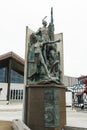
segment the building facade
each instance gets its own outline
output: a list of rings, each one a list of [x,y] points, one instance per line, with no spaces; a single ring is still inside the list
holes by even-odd
[[[7,53],[3,55],[0,56],[0,100],[4,101],[17,100],[23,100],[23,90],[24,84],[23,86],[24,82],[24,60],[16,54],[12,52],[8,52],[10,53]]]
[[[77,77],[65,76],[64,77],[64,85],[67,87],[71,87],[76,84],[78,83],[78,78]]]

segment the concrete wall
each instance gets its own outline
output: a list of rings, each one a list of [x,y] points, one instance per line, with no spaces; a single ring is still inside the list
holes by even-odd
[[[55,39],[58,40],[60,39],[60,41],[61,42],[57,43],[57,51],[60,52],[60,68],[62,72],[61,76],[62,82],[63,84],[64,82],[64,54],[63,50],[64,52],[63,47],[63,33],[57,33],[59,34],[55,34]]]
[[[1,92],[0,93],[0,100],[7,100],[7,92],[8,84],[6,83],[0,83],[0,88],[2,88]],[[10,87],[10,90],[23,90],[24,88],[24,84],[18,84],[12,83]]]
[[[11,83],[11,85],[10,89],[21,90],[23,90],[24,84],[19,84]]]
[[[0,100],[6,100],[7,96],[7,83],[0,83],[0,88],[2,88],[1,92],[0,93]]]
[[[71,108],[72,104],[72,92],[68,91],[67,93],[66,91],[66,106],[70,106]]]

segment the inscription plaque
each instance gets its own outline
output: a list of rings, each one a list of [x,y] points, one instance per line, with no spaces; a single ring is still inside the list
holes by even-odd
[[[44,117],[45,127],[55,127],[59,126],[59,99],[58,92],[58,88],[45,88],[44,93],[44,105],[45,111],[44,109],[45,112]]]

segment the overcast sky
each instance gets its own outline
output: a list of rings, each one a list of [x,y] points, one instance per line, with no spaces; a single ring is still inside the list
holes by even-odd
[[[15,53],[24,58],[25,58],[25,36],[26,26],[30,26],[28,27],[35,31],[41,26],[42,26],[42,20],[46,15],[47,17],[47,21],[49,24],[50,18],[50,11],[51,7],[53,7],[54,15],[55,33],[63,33],[64,49],[64,73],[65,75],[78,77],[82,75],[87,75],[87,26],[87,0],[0,0],[0,55],[8,52],[11,51],[15,52]]]

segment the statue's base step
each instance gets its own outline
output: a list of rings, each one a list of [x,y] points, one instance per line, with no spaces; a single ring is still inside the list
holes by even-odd
[[[2,121],[1,119],[0,124],[0,130],[30,130],[30,128],[29,128],[21,121],[17,119],[15,119],[11,121]]]
[[[13,130],[12,123],[11,121],[0,121],[0,130]]]
[[[64,126],[63,130],[87,130],[87,128],[76,127],[68,126]]]

